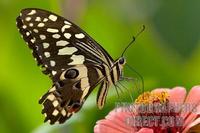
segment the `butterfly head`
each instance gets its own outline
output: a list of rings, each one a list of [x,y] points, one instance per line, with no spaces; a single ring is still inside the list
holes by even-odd
[[[118,60],[119,65],[124,66],[126,63],[126,59],[124,57],[120,57]]]

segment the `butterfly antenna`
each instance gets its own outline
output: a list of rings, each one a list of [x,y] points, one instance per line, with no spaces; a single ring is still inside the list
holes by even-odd
[[[123,56],[126,51],[136,39],[145,29],[145,25],[143,25],[141,29],[136,35],[135,37],[134,35],[132,40],[127,46],[124,50],[121,56],[122,58]]]

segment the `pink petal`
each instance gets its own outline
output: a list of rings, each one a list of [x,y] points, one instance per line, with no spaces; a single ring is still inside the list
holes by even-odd
[[[200,122],[200,118],[198,118],[195,120],[186,127],[183,131],[183,133],[187,133],[189,129],[193,127],[194,126],[198,125]]]
[[[122,131],[115,128],[111,127],[107,125],[101,124],[99,124],[95,126],[94,129],[94,133],[126,133],[126,131]]]
[[[119,122],[119,123],[115,121],[112,121],[105,119],[103,120],[98,121],[96,126],[95,127],[95,128],[99,128],[100,130],[99,131],[105,130],[106,128],[106,130],[109,129],[108,131],[113,130],[114,131],[115,130],[123,133],[124,132],[129,132],[133,130],[130,126],[126,125],[128,126],[122,126],[123,122]],[[101,133],[103,132],[98,132]],[[97,126],[99,127],[96,127]]]
[[[197,118],[196,120],[191,123],[190,124],[188,127],[191,128],[194,126],[198,125],[199,123],[200,125],[200,118]]]
[[[141,129],[136,133],[154,133],[153,129],[145,128],[143,128]]]
[[[170,103],[177,103],[182,104],[184,102],[186,95],[186,89],[182,87],[175,87],[169,91],[169,99]]]
[[[106,119],[101,120],[97,122],[96,126],[94,128],[94,132],[97,133],[105,133],[109,132],[109,133],[111,132],[116,133],[114,132],[119,133],[125,133],[130,132],[130,131],[134,133],[135,132],[133,127],[127,124],[126,121],[127,118],[131,118],[132,117],[129,111],[125,112],[124,110],[120,110],[120,112],[117,108],[117,110],[114,110],[109,113],[106,117]]]
[[[115,109],[108,114],[105,118],[108,120],[109,120],[117,124],[118,124],[118,126],[125,128],[127,128],[127,126],[129,127],[131,126],[126,124],[126,120],[129,119],[133,118],[133,112],[131,115],[131,112],[125,108],[118,108],[116,109]]]
[[[186,129],[186,131],[190,129],[192,127],[200,123],[200,118],[197,118],[200,113],[200,105],[199,105],[192,111],[194,112],[189,113],[184,123],[183,127],[185,127],[185,128],[184,132]]]
[[[188,103],[199,104],[200,98],[200,86],[194,86],[190,91],[185,101],[185,103]]]
[[[186,109],[188,110],[183,110],[182,114],[181,115],[185,120],[184,126],[185,126],[192,122],[197,116],[197,112],[191,111],[198,108],[197,107],[200,105],[200,86],[196,86],[192,88],[189,93],[185,101],[185,105],[188,105],[186,106],[191,105],[188,107],[191,107]],[[192,107],[194,108],[191,108]]]
[[[200,105],[198,105],[195,109],[195,111],[194,109],[195,114],[200,115]]]

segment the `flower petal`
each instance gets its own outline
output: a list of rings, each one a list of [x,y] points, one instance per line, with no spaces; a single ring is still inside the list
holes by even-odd
[[[200,86],[194,86],[190,91],[185,101],[185,107],[188,107],[184,109],[183,110],[181,115],[185,120],[185,121],[184,125],[188,125],[191,121],[195,119],[197,115],[197,112],[195,112],[198,106],[200,106]]]
[[[145,128],[143,128],[141,129],[136,133],[154,133],[153,129]]]
[[[185,101],[185,103],[192,103],[199,104],[200,98],[200,86],[194,86],[190,91]]]
[[[170,95],[169,99],[170,103],[177,103],[182,104],[184,102],[186,95],[186,89],[183,87],[174,87],[173,89],[169,91],[169,95]]]
[[[125,133],[130,132],[130,131],[134,133],[135,132],[133,127],[127,123],[126,124],[126,119],[129,118],[133,117],[132,116],[128,110],[126,113],[126,110],[122,110],[122,107],[119,111],[119,109],[115,109],[109,113],[106,117],[106,119],[101,120],[97,122],[95,127],[94,128],[94,132],[97,133],[105,133],[109,132],[110,133],[110,132],[117,133]]]
[[[187,133],[188,131],[189,130],[193,127],[199,124],[200,124],[200,118],[198,118],[195,120],[186,127],[183,131],[183,133]]]
[[[126,131],[122,131],[115,128],[108,126],[110,125],[102,124],[103,123],[96,125],[94,128],[94,133],[126,133]]]
[[[200,124],[200,118],[197,118],[196,120],[191,123],[189,123],[191,124],[187,126],[190,128],[199,124]]]
[[[185,128],[184,130],[186,133],[189,129],[198,124],[200,124],[200,120],[199,116],[200,112],[200,105],[199,105],[189,113],[185,112],[188,114],[186,119],[185,119],[183,127]]]

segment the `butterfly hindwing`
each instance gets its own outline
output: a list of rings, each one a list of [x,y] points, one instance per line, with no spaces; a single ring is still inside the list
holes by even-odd
[[[61,74],[60,78],[54,84],[52,88],[40,99],[39,104],[43,104],[44,108],[42,112],[44,115],[45,113],[46,119],[44,120],[50,120],[50,123],[53,124],[57,121],[62,124],[66,119],[70,118],[72,114],[80,110],[84,102],[90,93],[98,84],[100,82],[104,79],[104,77],[98,74],[97,69],[99,68],[96,68],[89,64],[85,64],[87,65],[77,65],[66,70],[62,73]]]

